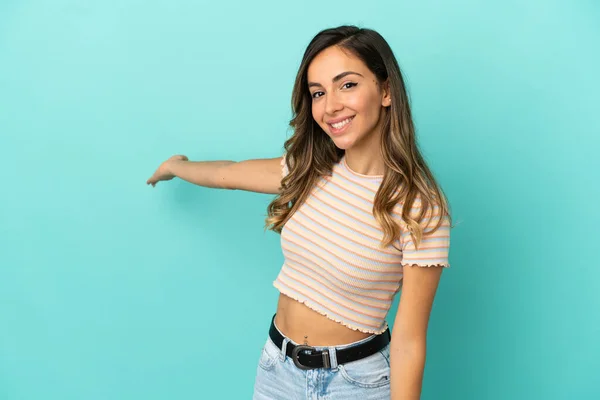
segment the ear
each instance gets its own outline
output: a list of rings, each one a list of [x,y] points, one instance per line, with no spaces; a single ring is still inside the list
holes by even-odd
[[[391,106],[391,93],[389,85],[389,79],[388,79],[382,83],[382,99],[381,104],[383,107],[387,107]]]

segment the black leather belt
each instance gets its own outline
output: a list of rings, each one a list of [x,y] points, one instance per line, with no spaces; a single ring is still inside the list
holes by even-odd
[[[318,350],[314,347],[305,345],[298,345],[288,342],[286,349],[286,355],[290,357],[298,368],[305,370],[320,368],[331,368],[329,349]],[[381,334],[377,335],[368,341],[352,347],[340,349],[336,349],[336,357],[338,365],[362,359],[375,353],[383,349],[390,343],[391,337],[389,328]],[[284,338],[278,330],[274,322],[274,315],[269,331],[269,335],[274,344],[281,350]]]

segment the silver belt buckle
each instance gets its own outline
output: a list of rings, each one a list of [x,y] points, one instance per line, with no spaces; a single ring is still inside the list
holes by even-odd
[[[319,368],[317,367],[312,367],[306,366],[300,363],[298,357],[299,353],[306,350],[317,351],[314,347],[309,346],[305,345],[297,345],[292,351],[292,355],[291,357],[295,366],[300,369],[305,370],[309,370]],[[323,364],[323,368],[330,368],[329,350],[322,350]]]

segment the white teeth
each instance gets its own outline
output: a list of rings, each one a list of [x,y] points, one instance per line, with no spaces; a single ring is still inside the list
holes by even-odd
[[[346,125],[352,118],[351,116],[351,118],[347,118],[347,119],[340,122],[339,123],[331,124],[335,129],[339,129]]]

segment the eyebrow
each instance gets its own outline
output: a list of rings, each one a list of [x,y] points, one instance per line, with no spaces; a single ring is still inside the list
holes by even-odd
[[[335,76],[332,80],[334,83],[340,80],[346,76],[349,75],[353,74],[358,75],[362,77],[365,77],[359,73],[351,71],[345,71]],[[322,85],[318,83],[314,82],[309,82],[308,85],[309,89],[311,87],[322,87]]]

